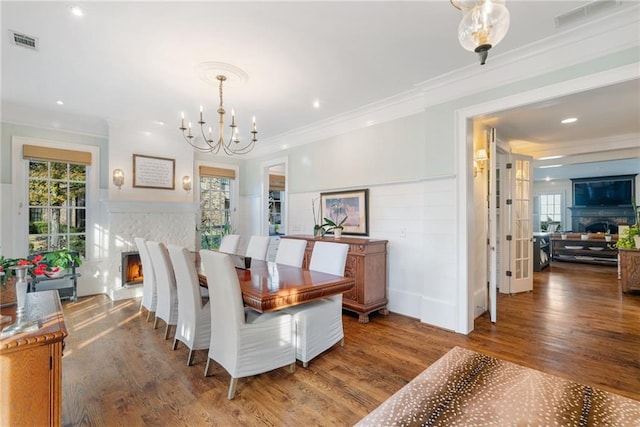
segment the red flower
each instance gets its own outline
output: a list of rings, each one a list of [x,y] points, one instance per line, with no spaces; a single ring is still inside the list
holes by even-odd
[[[31,264],[30,261],[23,259],[22,259],[18,261],[17,265],[20,266],[26,266]]]

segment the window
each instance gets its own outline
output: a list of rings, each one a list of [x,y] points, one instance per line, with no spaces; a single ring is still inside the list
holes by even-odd
[[[86,205],[87,183],[87,165],[31,159],[28,166],[29,210],[29,253],[62,249],[67,249],[78,252],[82,256],[86,256]]]
[[[231,234],[231,180],[227,178],[208,176],[200,176],[200,182],[201,236],[201,247],[204,249],[218,249],[222,235]]]
[[[542,230],[553,232],[558,230],[562,222],[561,207],[561,194],[539,194],[540,212],[540,225]]]

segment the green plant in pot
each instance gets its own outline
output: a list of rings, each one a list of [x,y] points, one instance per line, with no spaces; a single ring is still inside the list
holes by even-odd
[[[324,232],[333,231],[336,238],[340,238],[343,229],[343,225],[347,219],[346,215],[343,219],[337,222],[329,218],[325,217],[324,220],[324,224],[321,226],[326,230]]]
[[[67,270],[73,267],[79,267],[82,263],[81,259],[77,252],[73,252],[66,249],[49,252],[43,254],[43,261],[48,265],[53,268],[57,267],[63,270]]]
[[[615,246],[618,248],[629,249],[638,248],[638,245],[636,245],[636,240],[640,239],[640,216],[638,212],[635,200],[632,200],[632,204],[635,216],[635,224],[630,226],[624,233],[618,236],[618,240]]]

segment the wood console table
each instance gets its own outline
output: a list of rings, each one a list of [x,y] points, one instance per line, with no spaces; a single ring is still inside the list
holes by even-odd
[[[582,263],[611,265],[616,266],[618,257],[618,249],[614,247],[617,240],[617,234],[610,242],[605,241],[604,236],[591,235],[587,240],[582,240],[579,234],[569,234],[566,239],[561,239],[560,235],[555,235],[551,237],[552,255],[552,260],[557,261],[578,262]]]
[[[349,245],[344,275],[355,279],[355,286],[350,290],[343,293],[343,309],[354,312],[359,314],[359,322],[368,324],[370,312],[378,311],[384,315],[388,314],[387,306],[388,302],[387,295],[387,269],[386,265],[387,255],[386,248],[387,240],[368,239],[342,236],[339,240],[332,237],[316,238],[309,235],[288,235],[283,238],[289,238],[306,240],[307,244],[302,268],[308,268],[315,241],[323,241],[335,243],[343,243]]]
[[[62,404],[62,352],[64,345],[64,339],[67,335],[60,299],[57,290],[27,293],[24,320],[37,323],[39,329],[29,332],[24,332],[0,339],[0,418],[0,425],[5,426],[14,425],[61,426]],[[12,320],[0,326],[4,330],[16,321],[16,305],[1,309],[2,315],[11,316]]]

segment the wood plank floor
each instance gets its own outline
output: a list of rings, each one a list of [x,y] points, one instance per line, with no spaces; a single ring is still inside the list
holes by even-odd
[[[145,314],[138,311],[139,299],[113,302],[103,295],[80,298],[77,303],[68,302],[63,306],[69,332],[63,359],[63,424],[69,426],[201,425],[334,426],[352,425],[456,345],[468,348],[575,381],[640,400],[640,295],[622,295],[614,267],[564,263],[553,263],[551,267],[535,275],[534,292],[515,295],[501,295],[498,301],[498,322],[492,325],[486,314],[475,321],[475,331],[466,336],[425,325],[414,319],[392,313],[388,316],[374,315],[369,324],[359,324],[356,317],[344,315],[346,347],[337,346],[312,361],[307,369],[298,366],[294,374],[284,368],[238,381],[236,398],[230,402],[226,398],[230,376],[215,362],[207,379],[203,375],[206,359],[206,351],[196,351],[194,366],[186,367],[187,350],[183,346],[171,351],[172,340],[163,341],[164,325],[154,331]]]

